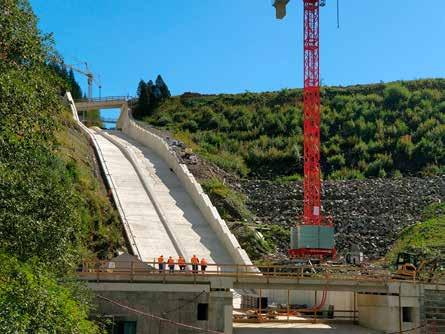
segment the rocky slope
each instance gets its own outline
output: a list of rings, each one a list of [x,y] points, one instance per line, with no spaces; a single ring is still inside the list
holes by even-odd
[[[353,244],[358,245],[369,258],[377,258],[386,254],[402,229],[413,224],[419,219],[424,208],[429,204],[445,200],[445,175],[436,177],[424,178],[376,179],[324,182],[323,206],[325,212],[333,217],[336,231],[336,241],[337,247],[340,252],[348,250]],[[257,216],[258,222],[262,227],[273,224],[289,227],[297,222],[302,213],[303,191],[301,182],[292,182],[284,184],[262,181],[245,180],[241,182],[241,188],[248,198],[247,203],[250,210]],[[284,246],[281,240],[276,240],[278,245]]]
[[[333,217],[336,231],[336,246],[340,253],[348,251],[353,245],[358,245],[367,257],[374,259],[384,256],[392,246],[402,230],[419,220],[424,209],[430,204],[445,201],[445,175],[433,177],[407,177],[392,179],[386,178],[340,181],[326,181],[323,185],[323,207],[326,214]],[[160,130],[141,122],[139,124],[163,137],[177,154],[181,162],[186,164],[191,172],[200,182],[213,178],[221,179],[235,191],[243,193],[246,197],[247,208],[254,214],[256,222],[253,227],[260,231],[274,226],[281,226],[286,230],[300,221],[303,207],[303,191],[302,182],[289,182],[283,183],[264,180],[240,179],[235,175],[225,171],[195,154],[187,154],[183,143],[173,139],[171,134],[164,130]],[[272,235],[273,243],[277,249],[277,253],[285,254],[290,241],[282,235]],[[220,210],[228,204],[215,202],[214,205]],[[238,238],[242,237],[234,229],[233,231]],[[233,223],[228,221],[230,227]]]

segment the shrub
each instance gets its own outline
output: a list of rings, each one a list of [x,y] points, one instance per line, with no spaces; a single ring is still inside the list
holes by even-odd
[[[384,93],[384,103],[386,107],[393,110],[401,107],[401,105],[409,100],[410,94],[409,90],[405,87],[404,87],[399,84],[392,84],[385,88]]]
[[[9,254],[0,253],[0,332],[5,333],[62,333],[87,334],[100,333],[94,322],[88,321],[90,298],[86,291],[80,293],[81,289],[75,285],[63,285],[59,283],[55,276],[46,271],[41,263],[34,261],[27,263],[20,262]]]

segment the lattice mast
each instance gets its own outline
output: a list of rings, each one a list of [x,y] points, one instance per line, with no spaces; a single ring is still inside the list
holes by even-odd
[[[304,10],[304,91],[303,95],[304,103],[304,202],[303,221],[291,229],[291,246],[288,253],[292,257],[335,257],[336,253],[332,220],[323,218],[321,210],[320,150],[320,113],[321,109],[320,94],[320,84],[319,39],[320,7],[325,6],[325,0],[303,0]],[[290,0],[275,0],[273,5],[276,9],[276,17],[281,20],[286,14],[286,6]]]
[[[304,201],[303,224],[314,225],[320,225],[322,220],[321,215],[321,192],[320,169],[320,111],[321,107],[320,96],[320,79],[319,56],[319,16],[320,0],[303,0],[304,4]]]

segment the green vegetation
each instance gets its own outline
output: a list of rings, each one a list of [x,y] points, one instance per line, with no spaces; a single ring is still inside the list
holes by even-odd
[[[90,299],[76,282],[70,282],[70,274],[84,256],[111,256],[123,243],[119,222],[102,186],[94,177],[96,172],[91,149],[86,138],[82,138],[59,94],[73,85],[58,65],[61,61],[55,52],[51,36],[41,34],[37,28],[37,21],[27,0],[9,0],[0,2],[0,239],[0,328],[2,333],[97,333],[99,328],[88,319]]]
[[[249,255],[253,260],[260,259],[263,255],[273,251],[274,247],[265,239],[261,238],[255,230],[254,225],[254,219],[252,214],[247,208],[245,202],[245,196],[233,190],[218,179],[214,178],[206,180],[201,183],[203,188],[208,195],[212,202],[217,208],[222,218],[228,223],[231,230],[236,236],[241,246]]]
[[[441,251],[444,257],[445,247],[445,204],[435,204],[428,207],[423,214],[422,221],[417,223],[414,225],[405,229],[402,233],[387,257],[388,263],[393,263],[398,253],[403,251],[419,253],[423,254],[428,257],[433,257],[439,255]]]
[[[82,122],[88,127],[91,127],[96,126],[100,128],[103,128],[104,126],[100,116],[100,111],[98,110],[91,110],[85,113],[85,121]]]
[[[345,87],[327,87],[322,89],[322,120],[321,129],[322,151],[322,173],[327,179],[354,179],[368,177],[396,177],[406,175],[429,175],[445,171],[445,79],[433,79],[403,82]],[[286,177],[291,176],[295,179],[301,176],[303,166],[302,91],[285,89],[279,92],[208,95],[186,93],[181,96],[166,99],[155,108],[152,115],[143,117],[145,121],[170,130],[178,137],[194,144],[196,152],[225,169],[243,176],[267,178]]]
[[[98,327],[87,320],[89,308],[87,303],[89,299],[88,293],[75,285],[66,284],[63,286],[57,282],[57,278],[47,270],[44,270],[39,262],[35,261],[23,263],[8,255],[0,253],[0,333],[79,333],[86,334],[99,332]]]
[[[137,105],[134,111],[135,117],[140,118],[147,116],[152,114],[154,109],[164,100],[171,97],[168,87],[161,76],[162,75],[158,75],[154,84],[151,79],[147,82],[140,80],[137,90]]]

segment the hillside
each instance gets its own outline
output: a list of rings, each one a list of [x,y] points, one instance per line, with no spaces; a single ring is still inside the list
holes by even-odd
[[[57,70],[61,61],[55,50],[51,37],[40,32],[37,27],[37,20],[27,0],[6,1],[0,4],[0,127],[0,333],[100,333],[99,325],[89,319],[89,312],[92,306],[90,295],[83,286],[72,279],[72,273],[84,257],[106,258],[125,248],[121,225],[115,209],[108,199],[105,187],[101,184],[95,157],[87,138],[83,137],[74,122],[68,108],[63,102],[61,93],[73,87],[73,82],[67,79],[66,71]]]
[[[322,120],[322,167],[324,179],[324,212],[334,217],[337,246],[340,252],[346,252],[354,245],[359,245],[368,257],[375,259],[385,255],[404,230],[422,219],[422,212],[431,204],[445,200],[445,148],[445,79],[431,79],[382,84],[342,87],[324,87],[322,94],[323,111]],[[298,222],[302,209],[302,109],[301,90],[284,90],[280,92],[209,95],[190,93],[166,99],[152,110],[152,115],[144,118],[142,124],[149,124],[159,129],[159,133],[179,140],[197,154],[193,159],[188,159],[184,148],[174,147],[193,173],[200,181],[223,217],[253,259],[278,258],[285,254],[289,240],[289,227]]]
[[[323,87],[322,92],[322,122],[321,129],[322,151],[322,172],[326,179],[350,179],[406,175],[415,176],[436,174],[443,170],[445,162],[445,79],[432,79],[403,82],[345,87]],[[300,178],[302,173],[302,90],[286,90],[280,92],[209,95],[187,93],[177,97],[167,99],[152,110],[153,115],[143,118],[149,123],[172,131],[175,137],[185,142],[203,157],[224,169],[235,173],[242,177],[274,179],[280,177]]]

